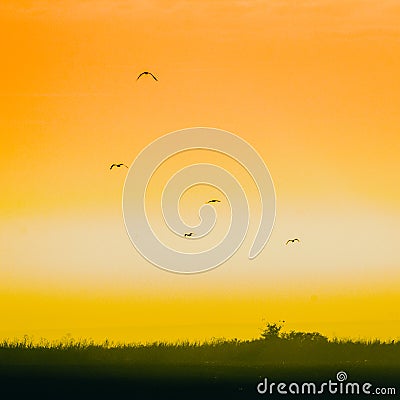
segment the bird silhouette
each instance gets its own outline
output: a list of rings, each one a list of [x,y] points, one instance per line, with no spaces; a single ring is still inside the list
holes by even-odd
[[[138,77],[137,76],[137,80],[143,75],[151,75],[154,79],[155,81],[159,81],[158,80],[151,72],[145,71],[141,73],[140,73]]]
[[[186,233],[185,232],[184,237],[190,237],[195,233],[191,232],[190,233]]]
[[[118,164],[115,164],[115,163],[111,165],[110,170],[114,167],[118,167],[118,168],[122,166],[127,167],[125,168],[129,168],[124,164],[122,163]]]
[[[207,200],[206,204],[211,203],[221,202],[219,201],[221,200],[216,199],[212,199],[208,201]]]
[[[294,243],[295,241],[299,242],[301,241],[297,238],[293,239],[291,239],[286,242],[286,245],[290,242]]]

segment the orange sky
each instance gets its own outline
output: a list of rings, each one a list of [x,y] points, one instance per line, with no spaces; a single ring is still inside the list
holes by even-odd
[[[400,8],[396,1],[263,1],[75,1],[60,4],[49,1],[10,1],[0,6],[1,42],[0,131],[1,138],[0,163],[0,314],[3,320],[0,337],[30,333],[52,337],[67,334],[138,340],[190,337],[257,335],[261,319],[286,319],[292,329],[315,329],[329,335],[395,337],[400,321],[394,312],[399,308],[400,260],[397,242],[400,217],[399,155],[400,63]],[[257,222],[251,221],[249,236],[235,257],[212,272],[188,277],[157,270],[138,255],[126,235],[121,212],[121,195],[126,171],[108,169],[111,162],[131,163],[144,146],[168,132],[192,126],[210,126],[234,132],[254,146],[269,167],[277,195],[277,216],[274,231],[263,253],[252,262],[246,259]],[[143,69],[155,72],[160,82],[135,78]],[[295,235],[302,239],[301,246],[287,247],[281,244]],[[174,173],[167,164],[163,177]]]

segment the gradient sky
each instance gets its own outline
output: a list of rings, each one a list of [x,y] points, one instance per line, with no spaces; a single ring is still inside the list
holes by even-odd
[[[0,338],[31,334],[55,339],[64,335],[122,340],[202,339],[217,336],[249,338],[258,335],[263,318],[268,321],[286,320],[287,329],[317,330],[330,336],[398,338],[400,295],[400,253],[398,243],[400,220],[400,74],[400,7],[397,1],[345,0],[260,1],[74,0],[60,2],[40,1],[11,1],[0,5],[1,46],[0,127],[0,213]],[[187,277],[162,271],[143,260],[130,243],[122,219],[121,200],[126,170],[108,168],[113,161],[131,164],[143,147],[168,132],[194,126],[210,126],[233,132],[249,142],[265,160],[274,182],[277,198],[277,213],[274,231],[264,251],[253,262],[246,259],[257,225],[257,200],[248,178],[232,161],[197,151],[164,165],[158,181],[162,182],[191,160],[219,163],[244,180],[254,212],[248,236],[238,253],[225,264],[210,272]],[[199,206],[192,207],[197,193],[187,193],[181,205],[189,222],[195,222]],[[137,75],[145,69],[157,74],[159,83],[145,77],[136,82]],[[300,245],[284,246],[286,239],[299,236]],[[157,198],[154,194],[153,215],[157,225]],[[222,228],[225,214],[222,203],[220,213]]]

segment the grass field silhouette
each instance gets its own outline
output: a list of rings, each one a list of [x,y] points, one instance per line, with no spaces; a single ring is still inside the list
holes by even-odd
[[[101,398],[120,398],[134,395],[138,398],[254,398],[261,396],[255,390],[258,381],[265,377],[277,381],[305,381],[322,382],[335,377],[338,371],[346,371],[352,381],[367,381],[381,387],[395,387],[400,380],[400,341],[394,341],[329,339],[317,332],[282,332],[283,323],[267,323],[259,338],[251,340],[215,339],[200,343],[185,341],[173,343],[164,342],[123,344],[106,341],[99,343],[89,340],[75,340],[69,337],[52,342],[43,339],[37,342],[27,336],[20,340],[4,340],[0,345],[0,373],[3,393],[11,393],[14,398],[32,398],[33,393],[41,398],[57,393],[59,398]]]

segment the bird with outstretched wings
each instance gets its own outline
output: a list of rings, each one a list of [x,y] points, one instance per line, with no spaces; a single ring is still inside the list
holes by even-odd
[[[286,245],[291,242],[294,243],[295,241],[299,242],[301,241],[297,238],[293,239],[289,239],[286,243]]]
[[[145,75],[149,75],[153,77],[155,81],[159,81],[158,80],[151,72],[145,71],[141,73],[140,73],[138,77],[137,76],[137,81],[141,76]]]
[[[118,167],[118,168],[123,166],[127,168],[129,168],[124,164],[122,163],[116,164],[115,163],[110,166],[110,170],[114,167]]]

